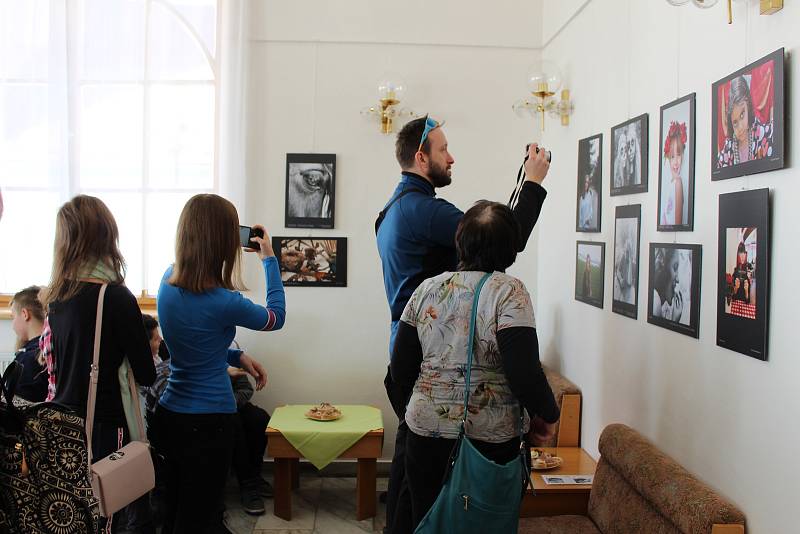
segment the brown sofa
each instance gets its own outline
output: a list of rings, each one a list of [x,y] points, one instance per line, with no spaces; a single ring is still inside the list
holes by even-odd
[[[543,365],[545,374],[560,410],[560,417],[555,434],[549,442],[540,444],[545,447],[580,447],[580,423],[582,399],[581,390],[573,383],[558,373]]]
[[[600,458],[589,500],[588,516],[567,515],[521,519],[519,534],[745,534],[745,518],[742,512],[667,456],[634,430],[622,424],[612,424],[604,429],[599,442]]]

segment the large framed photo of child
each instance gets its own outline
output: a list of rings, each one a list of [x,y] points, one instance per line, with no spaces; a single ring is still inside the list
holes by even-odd
[[[286,162],[285,227],[290,228],[319,228],[332,229],[334,226],[336,154],[296,154],[288,153]]]
[[[719,195],[719,208],[717,335],[717,345],[762,360],[767,360],[770,270],[769,261],[770,236],[769,221],[769,189],[759,189]]]
[[[714,181],[783,168],[785,164],[784,143],[785,122],[784,107],[784,49],[781,48],[714,83],[712,87],[712,124],[711,177]]]
[[[693,231],[695,174],[695,94],[693,93],[660,107],[660,143],[659,170],[657,231]]]
[[[612,160],[611,173],[611,196],[648,192],[648,129],[649,117],[646,113],[613,127],[611,131],[611,156]]]
[[[601,232],[602,184],[602,141],[603,137],[602,133],[578,141],[578,151],[577,194],[576,223],[576,232]]]
[[[604,293],[605,249],[605,243],[601,242],[577,241],[576,248],[575,300],[603,309]]]
[[[700,285],[702,254],[702,245],[667,243],[651,243],[649,253],[649,287],[648,322],[695,338],[699,337]]]
[[[615,217],[615,236],[614,251],[612,311],[636,320],[638,313],[639,257],[640,253],[641,205],[617,206]]]

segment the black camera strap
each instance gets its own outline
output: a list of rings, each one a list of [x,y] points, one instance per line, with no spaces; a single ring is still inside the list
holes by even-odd
[[[392,205],[405,195],[413,192],[417,192],[425,194],[423,190],[416,188],[408,188],[399,193],[395,198],[390,201],[382,211],[380,211],[378,216],[374,224],[375,231],[375,235],[377,236],[379,228],[383,221],[388,211]]]
[[[513,191],[508,203],[509,208],[514,209],[514,208],[518,202],[522,187],[524,183],[526,176],[523,163],[520,167],[518,174],[514,191]]]

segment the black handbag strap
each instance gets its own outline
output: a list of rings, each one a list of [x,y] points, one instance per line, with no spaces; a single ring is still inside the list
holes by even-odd
[[[0,390],[8,406],[13,410],[13,400],[18,382],[24,367],[21,363],[14,361],[8,365],[0,379]]]
[[[423,190],[416,188],[409,188],[403,190],[397,195],[380,211],[378,216],[374,224],[376,237],[380,226],[385,218],[386,214],[391,207],[393,205],[401,198],[406,195],[413,192],[417,192],[425,194]]]

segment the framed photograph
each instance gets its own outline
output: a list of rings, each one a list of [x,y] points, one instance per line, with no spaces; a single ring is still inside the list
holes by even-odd
[[[768,334],[768,308],[770,274],[769,261],[770,236],[769,221],[769,189],[759,189],[719,195],[718,299],[717,306],[717,345],[762,360],[767,360]]]
[[[576,223],[576,232],[601,232],[602,184],[602,134],[598,134],[591,137],[579,140],[578,149],[577,194]]]
[[[785,130],[784,99],[784,49],[782,48],[712,84],[712,130],[711,177],[714,181],[784,168],[784,134]]]
[[[659,144],[660,148],[659,181],[658,186],[659,198],[657,220],[657,231],[693,231],[695,175],[695,92],[660,107],[660,131]]]
[[[625,206],[617,206],[615,216],[615,232],[612,311],[634,319],[637,319],[638,306],[639,260],[640,249],[639,245],[641,224],[641,204]]]
[[[285,226],[289,228],[323,228],[330,229],[334,227],[335,186],[335,172],[336,154],[287,154],[286,173]]]
[[[272,237],[272,244],[279,263],[281,278],[285,287],[286,286],[347,287],[347,238],[330,238],[324,239],[293,237]]]
[[[700,283],[702,259],[702,245],[668,243],[651,243],[649,251],[648,322],[695,338],[699,338]]]
[[[611,196],[648,192],[648,114],[644,114],[613,127],[611,131],[611,155],[612,159],[611,174]]]
[[[577,241],[576,250],[575,299],[599,308],[603,309],[604,293],[605,249],[605,243],[599,242]]]

